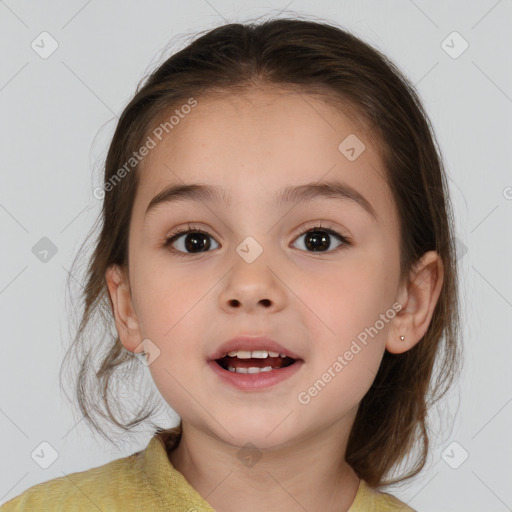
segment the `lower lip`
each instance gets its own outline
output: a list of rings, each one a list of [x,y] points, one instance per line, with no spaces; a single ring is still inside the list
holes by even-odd
[[[240,390],[254,391],[271,387],[287,379],[293,375],[303,366],[303,360],[296,360],[293,364],[286,367],[264,372],[255,373],[251,374],[247,373],[239,373],[225,370],[213,360],[207,363],[213,371],[226,383]]]

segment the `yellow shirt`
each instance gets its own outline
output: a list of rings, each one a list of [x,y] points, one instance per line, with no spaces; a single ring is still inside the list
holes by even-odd
[[[105,512],[120,511],[124,512],[135,511],[214,512],[214,510],[188,482],[182,474],[170,464],[164,442],[156,433],[145,449],[134,454],[88,470],[74,473],[32,486],[0,507],[0,512],[13,512],[28,511],[35,512],[62,511],[71,512],[100,511]],[[354,501],[348,512],[416,512],[392,495],[373,490],[361,479],[360,484]],[[167,442],[174,443],[177,438],[171,434]]]

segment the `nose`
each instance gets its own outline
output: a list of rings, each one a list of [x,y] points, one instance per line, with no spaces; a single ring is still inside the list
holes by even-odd
[[[269,267],[264,259],[261,257],[251,263],[241,260],[236,262],[228,273],[219,297],[221,307],[228,313],[232,313],[235,308],[250,312],[262,310],[269,312],[277,312],[284,307],[286,299],[285,286],[277,269]]]

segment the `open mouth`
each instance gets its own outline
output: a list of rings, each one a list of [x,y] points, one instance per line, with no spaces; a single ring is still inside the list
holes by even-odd
[[[267,372],[287,367],[295,363],[296,360],[288,356],[274,352],[269,352],[262,349],[257,351],[234,351],[229,353],[223,357],[214,360],[220,367],[227,371],[239,373],[254,373]]]

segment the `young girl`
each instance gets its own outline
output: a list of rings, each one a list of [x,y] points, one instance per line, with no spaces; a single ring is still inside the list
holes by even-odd
[[[279,19],[253,24],[230,24],[211,30],[165,61],[146,81],[122,113],[107,156],[104,186],[93,193],[103,200],[102,229],[88,268],[84,313],[73,348],[84,351],[86,326],[93,325],[94,313],[112,315],[118,335],[100,341],[101,364],[93,363],[94,350],[84,357],[77,381],[78,400],[85,418],[103,434],[97,414],[128,431],[150,417],[146,408],[125,422],[114,410],[116,390],[111,389],[117,374],[119,387],[135,382],[137,370],[149,371],[163,399],[181,417],[178,427],[156,430],[145,450],[92,469],[35,485],[1,507],[6,512],[26,510],[320,511],[353,512],[414,510],[381,488],[416,476],[425,465],[429,439],[426,420],[428,408],[448,390],[457,372],[460,357],[456,262],[453,221],[446,179],[431,126],[414,89],[387,57],[336,26],[296,19]],[[414,461],[409,470],[390,475],[406,458]]]

